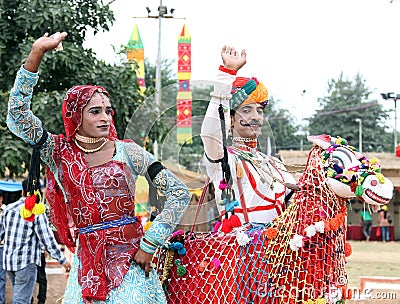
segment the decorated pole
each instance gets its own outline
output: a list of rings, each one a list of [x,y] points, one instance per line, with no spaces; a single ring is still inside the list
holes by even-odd
[[[146,88],[145,81],[144,53],[144,49],[142,41],[139,32],[137,24],[135,24],[134,28],[127,46],[127,57],[130,62],[134,61],[137,63],[138,69],[132,62],[131,66],[132,70],[136,71],[137,79],[141,92],[144,92]]]
[[[190,90],[191,66],[191,37],[184,24],[182,30],[178,38],[178,73],[179,89],[177,95],[177,141],[179,144],[192,143],[192,94]]]

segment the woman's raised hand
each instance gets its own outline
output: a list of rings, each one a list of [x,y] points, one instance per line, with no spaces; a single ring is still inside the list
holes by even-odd
[[[41,37],[36,40],[32,46],[32,49],[35,49],[40,52],[40,51],[44,53],[50,50],[57,49],[57,47],[61,45],[61,41],[64,40],[68,33],[64,32],[60,33],[61,32],[57,32],[49,36],[49,34],[45,32],[44,36]]]
[[[24,65],[25,69],[31,72],[37,72],[38,69],[43,57],[46,52],[52,50],[61,48],[61,43],[65,38],[68,34],[65,32],[57,32],[49,36],[48,32],[43,36],[39,38],[33,43],[31,51]]]

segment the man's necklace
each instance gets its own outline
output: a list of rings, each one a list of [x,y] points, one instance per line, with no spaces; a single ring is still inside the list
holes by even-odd
[[[285,183],[274,175],[270,167],[270,160],[263,157],[257,151],[258,157],[256,157],[254,153],[250,153],[234,147],[232,147],[232,148],[237,155],[242,159],[246,160],[251,163],[253,167],[256,171],[260,177],[260,181],[264,184],[268,182],[264,175],[265,174],[271,178],[272,178],[272,183],[271,181],[270,188],[273,189],[274,187],[274,182],[278,182],[284,185]]]

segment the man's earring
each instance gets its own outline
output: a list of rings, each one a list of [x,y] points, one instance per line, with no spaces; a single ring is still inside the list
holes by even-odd
[[[233,127],[232,125],[230,129],[229,127],[228,134],[228,136],[231,137],[233,136],[233,132],[232,131]]]

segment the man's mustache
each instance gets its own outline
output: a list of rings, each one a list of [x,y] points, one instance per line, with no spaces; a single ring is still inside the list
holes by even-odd
[[[247,127],[251,127],[253,125],[257,125],[261,127],[262,125],[262,123],[260,121],[256,120],[251,120],[250,122],[246,123],[243,122],[243,120],[241,120],[239,121],[242,126]]]

